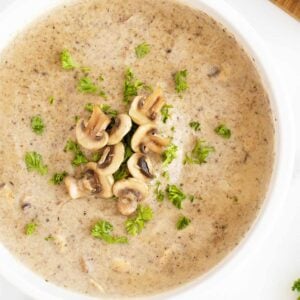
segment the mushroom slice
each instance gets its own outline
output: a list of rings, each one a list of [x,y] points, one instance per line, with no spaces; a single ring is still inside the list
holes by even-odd
[[[113,187],[113,193],[118,199],[117,207],[119,211],[123,215],[129,215],[133,213],[137,208],[137,203],[144,200],[148,194],[148,187],[145,183],[140,180],[134,178],[130,178],[126,180],[121,180],[116,182]]]
[[[162,90],[158,87],[152,94],[147,97],[139,96],[135,97],[133,101],[132,102],[129,112],[129,114],[133,121],[138,124],[141,125],[151,122],[154,122],[157,118],[159,112],[165,103],[165,100],[162,94]]]
[[[97,168],[97,164],[91,162],[86,165],[82,178],[78,180],[71,176],[67,176],[64,181],[67,188],[69,194],[72,199],[76,199],[84,196],[90,194],[96,194],[103,198],[108,198],[112,197],[112,186],[114,182],[112,175],[106,175],[102,174],[100,170]]]
[[[150,123],[150,124],[141,125],[136,131],[133,136],[131,142],[131,146],[134,152],[137,152],[148,153],[149,151],[154,152],[160,154],[163,152],[165,147],[169,145],[170,141],[169,138],[164,138],[157,135],[158,130],[156,126],[155,125]]]
[[[109,137],[105,130],[110,122],[110,118],[102,112],[102,111],[98,106],[94,106],[92,114],[90,118],[87,122],[83,119],[81,119],[77,122],[76,129],[76,137],[79,144],[83,147],[89,150],[96,150],[100,149],[105,146],[108,142]]]
[[[134,153],[130,158],[127,163],[128,169],[131,175],[135,178],[140,179],[145,181],[149,181],[149,180],[154,178],[153,172],[153,168],[149,157],[147,155],[140,153]]]
[[[125,152],[125,148],[123,144],[124,143],[119,143],[115,145],[111,145],[107,146],[103,149],[101,157],[97,164],[98,169],[101,170],[101,174],[108,175],[110,175],[116,172],[119,168],[124,159]]]
[[[109,131],[109,136],[108,145],[114,145],[120,142],[125,135],[130,131],[132,124],[131,118],[126,114],[119,114],[115,119],[114,125],[113,126]]]

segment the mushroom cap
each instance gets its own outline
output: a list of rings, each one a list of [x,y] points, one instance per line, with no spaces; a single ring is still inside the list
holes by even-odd
[[[115,145],[111,145],[107,146],[103,149],[102,155],[100,159],[97,163],[97,167],[101,172],[101,174],[108,175],[110,175],[114,173],[118,170],[124,159],[125,152],[125,148],[123,144],[123,143],[120,142]]]
[[[149,157],[147,155],[140,153],[136,153],[131,156],[127,162],[127,166],[130,173],[134,178],[140,179],[144,181],[148,181],[154,178],[153,172],[153,168]]]
[[[84,194],[82,190],[80,188],[78,184],[78,182],[75,178],[70,176],[66,176],[64,180],[64,182],[69,194],[72,199],[76,199],[81,197],[85,195]]]
[[[91,162],[85,165],[85,174],[87,174],[87,176],[82,179],[81,180],[82,184],[87,191],[89,190],[92,194],[97,194],[99,197],[104,198],[110,198],[113,196],[112,192],[112,188],[114,181],[113,176],[111,175],[106,175],[101,172],[97,166],[97,163]],[[86,173],[90,171],[93,171],[89,173]]]
[[[79,144],[86,149],[91,150],[96,150],[100,149],[105,146],[108,142],[109,136],[105,130],[110,122],[110,118],[102,112],[102,111],[98,106],[94,106],[93,112],[90,118],[87,122],[83,119],[78,120],[76,127],[76,137]]]
[[[113,187],[113,193],[116,197],[121,198],[129,199],[130,200],[140,202],[138,201],[143,201],[147,196],[149,191],[148,188],[147,184],[142,181],[138,179],[132,178],[128,178],[130,179],[124,179],[116,182]]]
[[[115,123],[109,133],[109,136],[108,145],[113,145],[119,143],[128,132],[130,131],[132,124],[131,118],[126,114],[119,114],[115,119]]]
[[[133,121],[137,124],[142,125],[150,122],[154,122],[157,118],[158,114],[165,102],[165,101],[162,94],[162,90],[158,87],[154,92],[147,97],[142,96],[138,96],[133,99],[129,112],[129,114]]]
[[[118,210],[121,214],[126,216],[130,215],[136,211],[138,205],[136,200],[132,200],[127,198],[119,198],[117,202],[117,206]]]
[[[161,153],[165,150],[164,149],[170,142],[171,141],[167,138],[163,138],[157,135],[157,129],[156,125],[152,123],[147,123],[149,124],[142,125],[138,127],[131,140],[131,146],[134,152],[139,152],[146,153],[150,151],[157,153]]]

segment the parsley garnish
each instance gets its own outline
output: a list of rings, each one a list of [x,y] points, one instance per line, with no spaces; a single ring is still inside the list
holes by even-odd
[[[48,172],[48,168],[47,166],[43,164],[43,160],[41,155],[39,153],[32,151],[34,152],[27,152],[25,155],[25,160],[26,166],[28,171],[35,171],[42,175],[44,175]]]
[[[125,72],[125,77],[123,95],[123,101],[127,104],[129,104],[136,95],[137,97],[138,93],[139,89],[140,89],[144,87],[144,83],[136,79],[131,68],[128,68]]]
[[[176,72],[175,76],[174,74],[175,87],[176,92],[179,93],[183,92],[188,89],[187,76],[187,70],[182,70],[177,72]]]
[[[300,278],[298,279],[294,282],[292,287],[292,291],[298,291],[300,294]]]
[[[137,58],[142,58],[144,57],[150,52],[151,48],[149,44],[145,42],[140,44],[135,48],[135,51]]]
[[[31,235],[35,232],[37,228],[37,224],[32,221],[33,222],[31,222],[27,224],[26,223],[25,230],[25,234],[27,235]]]
[[[128,243],[128,241],[127,237],[123,236],[112,236],[113,226],[113,225],[109,223],[110,222],[103,220],[99,220],[94,226],[91,231],[91,235],[96,238],[98,238],[110,244],[121,243],[121,244]]]
[[[170,164],[177,156],[178,147],[176,145],[172,144],[170,144],[167,148],[162,154],[163,162],[163,166],[166,166]]]
[[[166,191],[169,201],[171,201],[176,208],[181,209],[182,207],[182,200],[183,202],[186,198],[186,196],[182,191],[182,190],[175,185],[168,185]]]
[[[56,173],[54,174],[50,181],[55,185],[58,185],[62,183],[64,179],[68,174],[67,172],[63,171],[64,172]]]
[[[50,96],[48,99],[49,103],[52,105],[53,104],[55,99],[54,96]]]
[[[187,227],[191,222],[192,221],[188,218],[184,216],[181,216],[178,220],[176,224],[176,228],[179,230],[181,230]]]
[[[201,126],[199,122],[195,121],[191,121],[189,124],[190,127],[196,131],[200,131],[201,130]]]
[[[87,103],[84,107],[85,110],[92,113],[95,105],[91,103]]]
[[[82,92],[83,93],[95,94],[97,92],[98,88],[92,81],[89,77],[84,77],[80,79],[77,87],[78,91]]]
[[[118,115],[118,111],[114,109],[112,109],[110,105],[106,104],[101,104],[100,107],[103,112],[107,115],[113,118],[117,116]]]
[[[226,139],[229,139],[231,136],[231,131],[226,125],[222,124],[219,125],[219,126],[215,128],[215,132],[220,136]]]
[[[162,122],[165,123],[166,123],[168,119],[169,119],[171,115],[170,116],[169,109],[172,108],[173,108],[173,106],[168,104],[166,104],[161,108]]]
[[[191,203],[193,203],[195,199],[195,196],[193,195],[189,195],[188,197]]]
[[[71,70],[77,67],[78,66],[75,62],[71,56],[70,52],[66,49],[62,51],[60,55],[61,65],[63,69],[67,70]]]
[[[129,170],[128,172],[127,164],[124,162],[123,162],[117,171],[113,174],[114,180],[115,181],[119,181],[119,180],[128,178],[130,175]]]
[[[164,194],[163,190],[160,189],[161,183],[162,182],[157,181],[155,185],[155,187],[154,194],[156,195],[156,199],[158,202],[162,202],[164,199],[165,194]]]
[[[137,213],[135,217],[131,218],[130,218],[125,222],[125,226],[128,233],[134,236],[140,233],[145,226],[145,223],[149,222],[153,217],[153,213],[152,209],[148,206],[145,206],[139,205],[137,209]]]
[[[34,132],[39,135],[41,135],[43,133],[45,126],[43,121],[41,117],[39,116],[35,116],[31,118],[31,127]]]
[[[88,162],[87,158],[85,156],[81,150],[78,144],[75,142],[71,140],[68,140],[66,145],[64,149],[65,152],[69,151],[73,153],[74,153],[74,157],[72,161],[72,163],[74,166],[78,166],[80,165]]]
[[[199,164],[206,163],[206,160],[209,154],[215,151],[214,147],[204,145],[204,141],[200,140],[197,140],[195,145],[192,151],[188,154],[187,153],[184,160],[184,164]]]

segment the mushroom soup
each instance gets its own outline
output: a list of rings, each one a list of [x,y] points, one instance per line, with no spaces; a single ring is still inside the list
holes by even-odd
[[[136,0],[88,0],[74,2],[50,12],[18,36],[2,54],[0,65],[1,126],[0,185],[0,240],[18,259],[48,281],[81,293],[99,295],[133,296],[158,293],[182,285],[203,274],[220,262],[242,239],[255,219],[267,191],[274,159],[274,132],[272,111],[260,78],[251,60],[233,37],[219,24],[205,14],[172,1]]]

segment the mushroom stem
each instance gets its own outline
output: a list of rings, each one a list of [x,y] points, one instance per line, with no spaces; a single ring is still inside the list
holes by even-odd
[[[91,116],[85,127],[85,132],[92,137],[95,137],[99,132],[104,131],[109,124],[110,122],[110,118],[102,112],[102,111],[98,106],[94,106],[94,108]]]
[[[164,99],[162,95],[162,90],[159,88],[157,88],[154,92],[145,99],[143,105],[141,109],[142,112],[146,113],[151,115],[152,112],[158,112],[164,104],[165,103]]]

